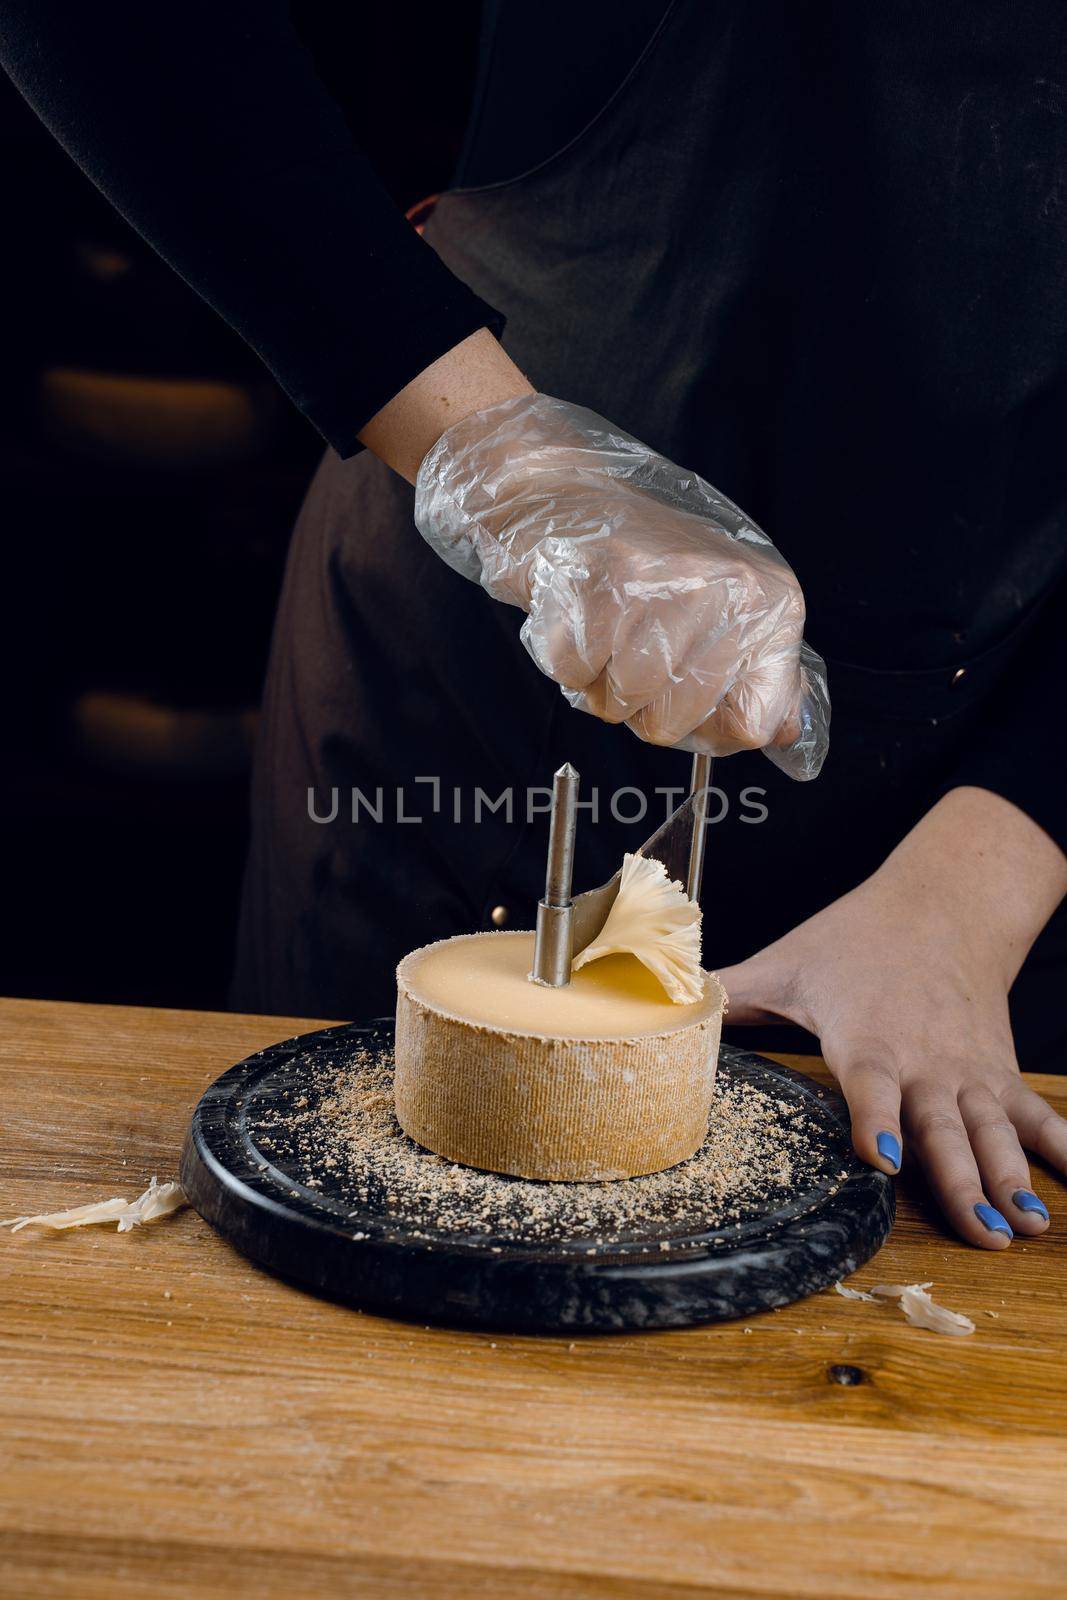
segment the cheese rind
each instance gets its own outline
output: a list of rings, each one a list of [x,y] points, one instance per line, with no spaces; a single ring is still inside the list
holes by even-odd
[[[475,1167],[536,1179],[600,1181],[656,1172],[692,1156],[705,1138],[717,1058],[724,996],[715,976],[706,973],[703,999],[687,1006],[672,1004],[649,973],[631,956],[612,956],[583,970],[561,991],[527,984],[533,949],[533,934],[495,932],[462,936],[414,951],[398,967],[395,1098],[399,1124],[412,1139],[446,1158]]]

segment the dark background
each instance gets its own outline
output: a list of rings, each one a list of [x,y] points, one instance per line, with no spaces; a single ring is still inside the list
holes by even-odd
[[[225,1006],[246,837],[246,789],[257,704],[289,531],[323,445],[247,348],[131,230],[71,162],[0,74],[0,119],[5,247],[0,253],[0,302],[7,308],[0,402],[0,526],[2,530],[0,665],[3,767],[0,784],[0,992],[27,996],[212,1008]],[[447,184],[459,147],[472,85],[478,21],[474,0],[418,11],[416,47],[407,8],[344,8],[301,0],[293,12],[332,92],[343,82],[348,123],[403,208]]]

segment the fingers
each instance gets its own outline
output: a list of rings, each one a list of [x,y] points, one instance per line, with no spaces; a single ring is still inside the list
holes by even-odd
[[[1029,1168],[1014,1124],[1002,1103],[986,1087],[979,1086],[961,1091],[958,1103],[982,1180],[984,1192],[1015,1232],[1032,1235],[1044,1232],[1049,1225],[1047,1211],[1032,1189]]]
[[[604,671],[587,688],[579,692],[563,689],[569,699],[583,710],[610,724],[625,722],[632,714],[633,708],[628,701],[619,698],[608,671]]]
[[[761,748],[771,742],[799,696],[799,667],[787,651],[747,667],[736,677],[738,647],[733,637],[723,637],[713,653],[705,649],[698,655],[678,658],[672,684],[629,719],[633,731],[648,742],[671,746],[693,738],[699,747],[720,755]]]
[[[602,673],[611,653],[612,620],[606,606],[591,607],[570,573],[554,570],[543,563],[535,564],[529,614],[520,631],[522,641],[540,669],[566,690],[586,691]]]
[[[741,629],[737,626],[724,630],[712,585],[695,592],[683,583],[679,590],[651,598],[643,605],[633,607],[618,621],[607,675],[619,704],[628,706],[627,717],[634,732],[648,742],[670,746],[681,740],[720,703],[736,678],[741,650]]]
[[[692,672],[687,664],[694,657],[694,636],[701,620],[693,609],[659,601],[631,609],[619,619],[612,645],[612,656],[601,678],[606,682],[605,699],[619,711],[611,720],[628,720],[636,733],[649,742],[668,745],[676,743],[725,693],[735,666],[736,650],[725,639],[717,657],[717,666],[702,674]]]
[[[730,681],[728,675],[715,675],[709,672],[697,674],[683,672],[678,682],[652,700],[629,719],[631,728],[640,737],[650,743],[667,746],[676,745],[707,717],[708,711],[722,699]]]
[[[1048,1210],[1033,1189],[1023,1144],[1063,1171],[1067,1171],[1067,1121],[1057,1116],[1043,1100],[1020,1083],[1004,1098],[983,1083],[965,1083],[957,1098],[947,1082],[937,1087],[926,1080],[901,1091],[897,1069],[875,1052],[836,1053],[827,1045],[826,1058],[849,1103],[854,1148],[862,1159],[888,1173],[898,1171],[902,1152],[901,1126],[948,1221],[967,1242],[988,1249],[1006,1249],[1015,1233],[1035,1237],[1049,1228]],[[746,964],[735,970],[743,976]]]
[[[674,560],[621,546],[613,563],[606,548],[554,560],[548,550],[531,564],[529,613],[521,637],[540,668],[559,683],[573,703],[609,722],[628,721],[635,734],[649,742],[673,747],[700,729],[718,753],[765,746],[773,740],[799,700],[803,607],[796,584],[762,580],[753,566],[710,562],[707,551],[684,551]]]
[[[730,719],[733,734],[739,744],[747,741],[752,748],[780,742],[781,731],[799,704],[803,689],[798,657],[799,643],[799,638],[776,644],[773,652],[751,663],[726,695],[721,709]],[[799,733],[799,722],[794,716],[794,725]],[[788,742],[792,743],[798,734],[794,733]]]
[[[1010,1244],[1013,1233],[1012,1225],[984,1191],[975,1154],[956,1099],[946,1088],[923,1085],[910,1090],[904,1105],[904,1125],[912,1147],[921,1162],[933,1192],[951,1224],[966,1241],[985,1249],[1004,1249]]]
[[[900,1122],[901,1095],[898,1074],[889,1063],[874,1055],[847,1056],[836,1061],[828,1047],[827,1062],[839,1083],[848,1103],[851,1117],[853,1146],[861,1159],[884,1172],[895,1174],[900,1168],[902,1153]]]
[[[1062,1173],[1067,1173],[1067,1123],[1037,1094],[1019,1081],[1006,1103],[1006,1109],[1011,1117],[1023,1147],[1032,1151],[1051,1166]],[[1032,1217],[1047,1218],[1047,1209],[1042,1201],[1031,1191],[1014,1194],[1014,1204]]]
[[[1055,1113],[1042,1097],[1027,1087],[1020,1081],[1006,1105],[1023,1145],[1059,1171],[1067,1174],[1067,1121]]]
[[[740,672],[724,686],[725,691],[717,701],[707,694],[701,702],[694,694],[685,708],[688,727],[671,726],[672,744],[687,739],[687,748],[707,749],[716,754],[727,754],[746,749],[757,749],[782,743],[784,730],[790,730],[785,743],[791,746],[801,731],[799,709],[805,688],[799,659],[800,637],[791,627],[763,644],[743,662]],[[696,666],[688,664],[686,681],[698,685],[707,675],[706,653]],[[646,718],[656,713],[655,702],[645,712]]]

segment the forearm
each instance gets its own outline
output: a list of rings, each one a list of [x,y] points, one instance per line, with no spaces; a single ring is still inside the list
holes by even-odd
[[[533,392],[533,388],[490,331],[482,328],[459,343],[425,369],[381,409],[359,433],[360,442],[413,484],[424,456],[450,426],[468,416],[504,400]]]
[[[988,790],[963,786],[947,793],[917,824],[868,882],[873,889],[889,889],[907,900],[917,914],[943,920],[947,934],[977,950],[1003,974],[1006,985],[1011,984],[1038,934],[1067,892],[1067,856],[1044,830],[1014,804]]]

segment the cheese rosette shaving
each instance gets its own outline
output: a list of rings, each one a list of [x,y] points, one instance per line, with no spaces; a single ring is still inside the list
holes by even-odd
[[[611,954],[630,953],[656,977],[674,1004],[690,1004],[700,1000],[704,992],[704,975],[701,965],[701,912],[699,906],[687,897],[680,883],[670,880],[664,866],[659,860],[629,853],[624,856],[618,893],[602,930],[572,961],[572,971]]]

